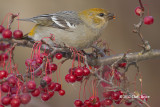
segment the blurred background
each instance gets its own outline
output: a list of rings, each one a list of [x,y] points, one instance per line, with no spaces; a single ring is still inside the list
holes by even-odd
[[[5,15],[9,12],[16,13],[20,13],[20,18],[28,18],[39,15],[44,14],[53,13],[58,11],[67,10],[72,10],[79,11],[90,8],[103,8],[108,10],[116,15],[116,19],[111,21],[110,22],[108,27],[104,31],[101,38],[109,44],[111,49],[117,53],[123,53],[130,49],[132,50],[131,52],[141,51],[141,48],[137,45],[142,43],[139,38],[136,34],[132,33],[133,28],[133,24],[138,23],[139,19],[137,15],[135,15],[134,10],[139,5],[138,0],[0,0],[0,21],[2,21]],[[151,97],[148,99],[148,103],[153,107],[160,107],[159,99],[160,97],[160,86],[158,82],[160,81],[160,68],[159,63],[160,65],[160,59],[154,59],[138,63],[143,76],[143,88],[142,86],[143,93],[144,93]],[[62,65],[61,71],[62,83],[63,87],[66,91],[66,95],[62,97],[56,93],[53,98],[46,102],[41,101],[40,98],[33,98],[30,104],[25,106],[26,107],[73,107],[74,100],[78,98],[78,93],[80,84],[67,84],[64,79],[64,77],[68,72],[68,70],[71,66],[71,64],[66,63]],[[160,28],[160,5],[159,7],[160,1],[158,0],[142,0],[145,5],[146,12],[145,16],[149,14],[154,17],[155,21],[152,25],[143,25],[142,29],[142,33],[145,39],[149,41],[152,47],[156,49],[160,49],[160,36],[159,32]],[[30,56],[31,49],[23,47],[16,47],[15,55],[15,59],[18,64],[20,72],[24,72],[25,68],[24,61],[26,59]],[[34,24],[27,22],[20,22],[20,28],[24,33],[28,33]],[[129,79],[133,79],[135,75],[136,69],[132,68],[127,72]],[[17,29],[17,22],[16,20],[12,26],[12,30]],[[122,105],[113,105],[116,107],[124,107],[123,103]],[[149,13],[147,14],[147,10]],[[53,79],[57,79],[53,77]]]

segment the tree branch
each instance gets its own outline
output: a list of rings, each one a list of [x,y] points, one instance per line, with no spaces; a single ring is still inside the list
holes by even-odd
[[[0,38],[0,40],[0,41],[4,41],[12,44],[17,43],[17,46],[22,46],[32,48],[34,44],[34,43],[31,42],[31,41],[24,39],[16,40],[18,39],[12,39],[14,38],[10,39],[6,39]],[[0,33],[0,37],[3,35],[1,35]]]
[[[126,54],[126,58],[125,59],[129,62],[138,62],[151,59],[156,58],[160,58],[160,50],[156,49],[154,49],[150,51],[143,54],[140,52],[130,53]],[[93,60],[89,59],[88,61],[90,62],[87,62],[91,65],[102,65],[102,64],[106,65],[110,65],[112,64],[123,57],[125,55],[123,54],[120,54],[116,55],[104,57],[97,59]]]
[[[131,53],[126,54],[126,56],[125,60],[129,62],[138,62],[151,59],[156,58],[160,58],[160,49],[153,49],[149,51],[144,53],[139,52]],[[120,59],[125,55],[123,54],[117,54],[119,55],[115,55],[102,57],[98,59],[90,57],[87,57],[88,64],[91,65],[102,65],[102,64],[106,65],[110,65],[114,63],[116,61]],[[33,43],[31,41],[23,39],[22,40],[10,39],[6,39],[0,38],[0,41],[4,41],[14,44],[12,43],[17,43],[17,46],[23,46],[31,48],[33,47]],[[123,62],[124,61],[120,61],[119,63]],[[63,52],[66,52],[63,50],[62,48]],[[65,57],[69,58],[68,56]]]

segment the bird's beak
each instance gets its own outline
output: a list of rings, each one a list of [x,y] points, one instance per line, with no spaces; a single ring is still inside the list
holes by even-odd
[[[113,13],[108,13],[107,18],[110,20],[115,19],[115,17]]]

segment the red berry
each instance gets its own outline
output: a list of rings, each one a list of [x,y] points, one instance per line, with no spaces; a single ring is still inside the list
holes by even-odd
[[[37,58],[36,61],[37,66],[38,65],[42,64],[43,60],[41,58]]]
[[[5,28],[1,25],[0,26],[0,33],[2,33]]]
[[[80,100],[75,100],[74,103],[75,106],[79,106],[78,107],[83,105],[83,102]]]
[[[44,76],[43,78],[44,82],[45,80],[48,85],[51,83],[52,79],[48,76]]]
[[[6,44],[2,42],[0,44],[0,49],[1,51],[5,51],[6,47]]]
[[[82,68],[81,67],[77,67],[79,68],[76,68],[74,73],[76,77],[77,76],[80,77],[84,75],[84,72]]]
[[[101,105],[101,103],[100,102],[96,102],[94,105],[94,107],[100,107]]]
[[[146,100],[148,100],[148,96],[144,94],[142,95],[140,95],[140,99],[148,101]]]
[[[121,95],[125,94],[121,91],[116,91],[119,92],[120,96]]]
[[[21,39],[23,36],[23,32],[20,30],[15,30],[13,33],[13,37],[16,39]]]
[[[140,8],[139,6],[135,8],[135,13],[136,15],[140,16],[140,14],[142,11],[141,6]]]
[[[0,106],[0,107],[4,107],[1,103]]]
[[[10,48],[11,44],[7,44],[6,43],[5,48]]]
[[[45,88],[41,88],[43,87],[39,86],[40,92],[47,92],[48,91],[47,87]]]
[[[12,99],[8,96],[4,96],[1,101],[2,104],[5,105],[9,105],[11,100]]]
[[[144,94],[142,95],[140,95],[139,98],[144,101],[146,102],[148,100],[148,96]],[[144,103],[140,101],[139,101],[142,105]]]
[[[27,83],[27,87],[30,91],[34,91],[36,89],[36,85],[35,81],[28,81]]]
[[[40,89],[39,88],[35,89],[35,90],[31,92],[32,96],[36,97],[39,96],[40,92]]]
[[[20,98],[19,94],[12,94],[11,97],[11,99],[16,98],[20,99]]]
[[[14,76],[10,76],[7,80],[10,86],[12,87],[16,85],[17,81],[16,77]]]
[[[3,53],[1,54],[0,55],[0,61],[4,61],[8,60],[8,54],[7,53]]]
[[[25,64],[27,67],[31,65],[33,61],[32,59],[26,59],[25,62]]]
[[[112,91],[106,91],[108,92],[103,92],[103,97],[108,98],[115,92]]]
[[[54,93],[54,91],[49,91],[48,93],[50,98],[53,97]]]
[[[69,81],[70,83],[74,83],[76,80],[76,76],[72,75],[69,76]]]
[[[66,82],[69,82],[70,73],[69,75],[68,73],[65,77]]]
[[[117,104],[121,104],[122,100],[121,102],[122,99],[117,99],[119,100],[115,100],[116,105]]]
[[[44,102],[45,101],[49,100],[50,97],[48,93],[43,93],[41,94],[41,98]]]
[[[18,87],[11,87],[11,89],[10,93],[12,94],[16,94],[18,92],[19,93]]]
[[[2,79],[8,76],[8,75],[7,71],[3,70],[0,70],[0,79]]]
[[[57,65],[55,64],[50,64],[50,68],[49,71],[51,68],[51,71],[56,71],[57,69]]]
[[[70,74],[74,75],[75,69],[77,68],[70,68],[69,70],[69,74]]]
[[[4,82],[1,86],[1,90],[4,92],[8,92],[10,88],[10,87],[7,82],[5,84]]]
[[[34,76],[40,76],[42,74],[42,70],[40,70],[34,74],[36,75]]]
[[[151,25],[149,24],[153,24],[154,20],[155,19],[151,16],[146,16],[144,19],[144,24]]]
[[[34,59],[31,64],[32,67],[35,68],[37,67],[36,61]],[[31,69],[30,72],[32,71]]]
[[[125,63],[121,63],[120,62],[119,67],[124,68],[126,67],[127,63],[123,62]]]
[[[83,68],[84,76],[88,76],[90,74],[90,70],[87,68],[85,67]]]
[[[41,53],[40,56],[40,57],[43,61],[44,56],[45,57],[49,55],[46,53]]]
[[[76,81],[82,81],[83,80],[83,76],[79,77],[76,77]]]
[[[111,105],[112,105],[113,101],[110,99],[106,99],[104,103],[104,104],[108,106]]]
[[[8,29],[4,29],[6,30],[3,30],[2,34],[3,38],[7,38],[8,39],[12,37],[12,32]]]
[[[61,84],[57,83],[55,83],[55,89],[53,90],[57,91],[61,90]]]
[[[65,95],[65,91],[63,90],[59,90],[59,95],[61,96]]]
[[[11,107],[19,107],[21,103],[20,99],[18,98],[12,98],[11,103],[10,101]]]
[[[58,60],[62,58],[62,54],[60,53],[58,53],[55,55]]]
[[[100,102],[99,97],[95,96],[93,96],[89,98],[90,102],[99,102],[99,100]]]
[[[25,93],[21,95],[20,98],[22,104],[28,104],[30,102],[31,98],[30,94],[26,93]]]
[[[86,106],[90,106],[91,104],[91,102],[89,100],[85,100],[84,103]]]
[[[56,86],[57,85],[53,82],[50,82],[52,83],[48,85],[48,89],[50,90],[54,90]]]
[[[24,93],[28,93],[29,91],[27,85],[23,85],[22,88],[22,92]]]
[[[120,92],[118,91],[114,92],[113,92],[111,97],[112,97],[113,100],[118,100],[120,96]]]
[[[126,99],[125,104],[128,106],[132,104],[132,102],[128,100],[127,100]]]

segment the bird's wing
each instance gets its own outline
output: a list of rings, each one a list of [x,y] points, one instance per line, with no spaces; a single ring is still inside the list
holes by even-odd
[[[46,14],[31,18],[27,19],[20,19],[18,20],[25,21],[30,21],[40,25],[45,26],[51,27],[58,28],[66,30],[71,30],[76,28],[82,21],[78,16],[76,12],[72,11],[60,11],[62,12],[58,12],[54,14]]]

